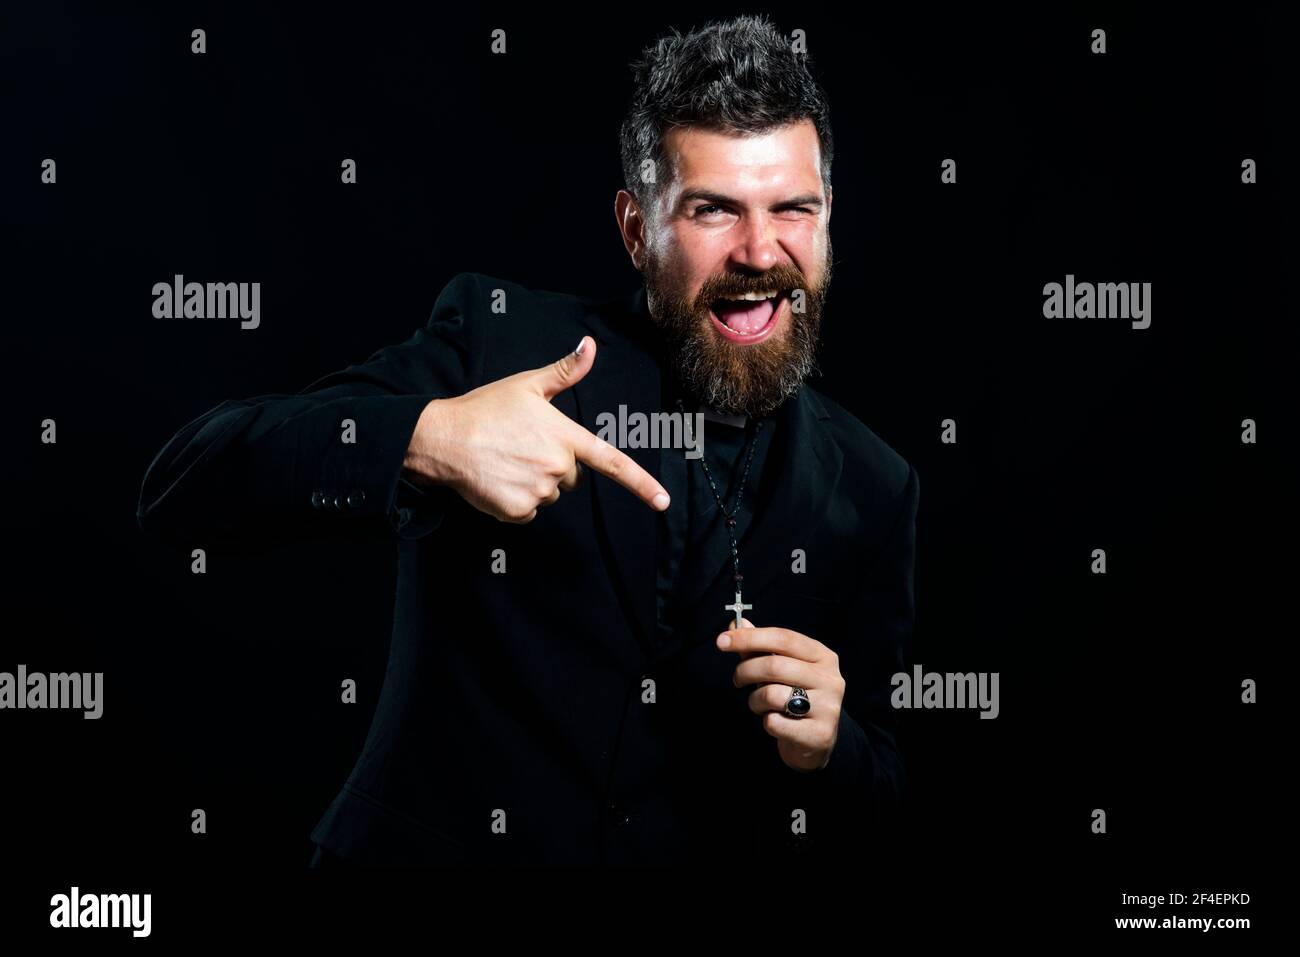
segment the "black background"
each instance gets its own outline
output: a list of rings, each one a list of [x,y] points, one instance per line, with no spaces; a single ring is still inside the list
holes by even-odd
[[[850,408],[921,474],[916,627],[911,659],[929,670],[1001,672],[1001,717],[947,710],[904,714],[910,817],[897,849],[859,869],[898,882],[918,910],[979,903],[988,922],[1013,913],[1097,929],[1150,911],[1119,907],[1119,893],[1249,890],[1258,904],[1210,914],[1256,914],[1278,823],[1268,813],[1282,780],[1273,740],[1283,645],[1294,638],[1281,595],[1292,543],[1281,506],[1294,487],[1282,393],[1295,361],[1281,227],[1293,97],[1285,95],[1278,16],[1242,8],[1196,20],[1119,11],[847,19],[844,11],[803,6],[770,10],[782,29],[803,28],[832,105],[835,269],[817,386]],[[7,927],[40,929],[53,892],[152,890],[156,936],[176,929],[194,883],[237,874],[252,907],[311,891],[308,835],[360,753],[387,656],[396,549],[382,527],[365,540],[291,543],[233,556],[209,549],[207,575],[190,575],[189,557],[146,542],[135,524],[140,478],[173,431],[226,398],[290,392],[412,334],[449,278],[466,269],[568,293],[615,295],[639,283],[617,234],[612,203],[621,182],[616,135],[630,89],[627,62],[659,33],[754,9],[650,6],[577,11],[216,10],[10,9],[4,23],[5,494],[2,671],[104,671],[104,718],[85,722],[77,712],[0,712],[5,876],[24,888],[0,904]],[[261,281],[262,325],[152,319],[152,285],[178,272],[195,281]],[[1076,280],[1152,283],[1152,324],[1042,318],[1042,285]],[[360,704],[339,704],[339,683],[357,679]],[[508,55],[489,54],[489,32],[507,29]],[[1240,683],[1261,682],[1261,704],[1242,705]],[[958,445],[939,443],[941,419],[957,419]],[[342,158],[358,161],[358,185],[339,183]],[[58,185],[39,183],[43,158],[57,159]],[[940,162],[957,159],[958,185],[940,184]],[[57,420],[58,445],[40,444],[40,421]],[[1241,419],[1258,421],[1259,444],[1241,444]],[[1244,157],[1258,161],[1259,184],[1240,183]],[[1108,834],[1090,833],[1092,808],[1107,810]],[[1107,29],[1108,53],[1090,53],[1092,28]],[[1095,547],[1107,549],[1108,574],[1089,573]],[[208,812],[208,834],[190,834],[194,807]],[[192,28],[207,30],[208,53],[190,53]]]

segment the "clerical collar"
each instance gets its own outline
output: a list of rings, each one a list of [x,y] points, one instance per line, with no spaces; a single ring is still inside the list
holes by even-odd
[[[731,415],[720,412],[705,404],[700,403],[700,411],[706,420],[743,429],[747,426],[748,418],[744,415]]]
[[[678,394],[688,409],[693,409],[703,416],[704,420],[744,430],[749,422],[748,416],[741,414],[731,414],[720,411],[697,399],[688,392],[679,391]]]

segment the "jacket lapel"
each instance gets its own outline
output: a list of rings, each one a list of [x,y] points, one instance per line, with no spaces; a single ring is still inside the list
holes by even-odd
[[[599,434],[602,413],[620,419],[620,404],[628,413],[660,411],[662,392],[660,367],[655,358],[654,334],[646,308],[644,286],[632,295],[609,303],[604,314],[596,313],[605,322],[594,324],[592,334],[598,343],[594,368],[574,388],[580,423],[593,434]],[[596,528],[608,566],[618,571],[614,587],[645,655],[653,656],[656,627],[656,569],[657,513],[626,488],[587,467],[587,477],[593,488]],[[624,452],[655,478],[660,474],[659,450],[655,448],[623,448]]]

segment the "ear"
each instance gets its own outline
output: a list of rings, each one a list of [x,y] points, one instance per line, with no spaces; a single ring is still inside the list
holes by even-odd
[[[637,271],[643,268],[645,244],[645,221],[637,201],[627,190],[621,189],[615,195],[615,213],[617,222],[625,247]]]

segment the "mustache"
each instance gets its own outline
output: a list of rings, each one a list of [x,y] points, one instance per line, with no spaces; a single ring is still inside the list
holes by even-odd
[[[761,276],[749,277],[731,274],[710,277],[704,281],[696,298],[696,305],[707,305],[719,298],[775,290],[786,292],[795,289],[808,289],[801,271],[791,268],[775,268]]]

